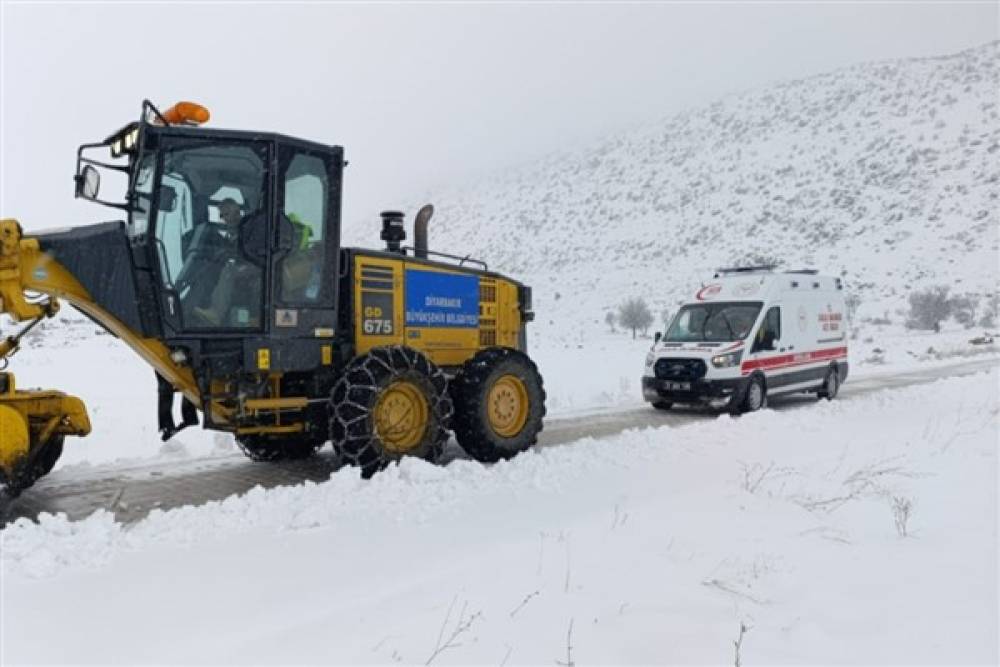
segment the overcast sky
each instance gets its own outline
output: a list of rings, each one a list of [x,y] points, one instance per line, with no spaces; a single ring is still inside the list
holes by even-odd
[[[271,130],[344,146],[350,163],[345,184],[345,224],[355,223],[441,183],[458,182],[556,150],[571,149],[611,132],[709,102],[725,94],[875,59],[947,54],[998,39],[998,3],[880,4],[489,4],[371,5],[349,4],[18,4],[2,0],[0,71],[0,213],[35,229],[116,218],[116,211],[73,200],[71,178],[77,144],[100,139],[137,116],[144,96],[165,107],[184,98],[208,105],[216,127]],[[372,244],[377,244],[377,220],[372,218]]]

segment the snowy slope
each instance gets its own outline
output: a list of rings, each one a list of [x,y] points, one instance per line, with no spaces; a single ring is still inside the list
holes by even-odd
[[[540,338],[580,332],[580,325],[595,326],[627,296],[644,296],[660,311],[685,296],[716,267],[755,255],[779,258],[790,268],[811,266],[840,276],[863,297],[862,314],[877,315],[902,304],[910,290],[933,284],[948,284],[954,292],[986,293],[998,290],[998,226],[1000,222],[1000,117],[998,85],[1000,42],[948,56],[865,64],[738,95],[608,139],[573,154],[557,155],[467,187],[429,192],[425,197],[438,207],[431,231],[431,249],[483,257],[495,268],[521,278],[535,286]],[[374,221],[350,228],[349,240],[371,246],[376,233]]]
[[[802,407],[640,431],[548,448],[491,467],[460,460],[441,468],[411,459],[366,483],[347,468],[323,483],[255,492],[204,506],[155,513],[126,529],[103,513],[77,523],[46,516],[39,525],[22,520],[3,532],[4,633],[0,662],[227,664],[353,663],[518,664],[731,663],[741,622],[749,627],[741,649],[743,664],[997,664],[997,372],[991,372]]]

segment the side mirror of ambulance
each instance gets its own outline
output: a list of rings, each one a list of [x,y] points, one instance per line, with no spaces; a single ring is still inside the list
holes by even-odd
[[[654,335],[654,345],[660,341],[663,335],[661,332],[657,331]]]

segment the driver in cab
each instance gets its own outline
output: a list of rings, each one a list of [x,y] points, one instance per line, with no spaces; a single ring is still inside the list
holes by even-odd
[[[243,283],[245,292],[259,291],[260,269],[251,264],[242,257],[239,246],[240,225],[243,219],[240,205],[233,199],[227,197],[217,204],[221,224],[206,223],[198,227],[190,245],[190,249],[177,282],[181,291],[189,283],[194,294],[186,295],[183,300],[192,306],[192,311],[200,325],[212,327],[227,326],[256,326],[258,313],[252,302],[246,308],[236,308],[234,301],[237,284]]]

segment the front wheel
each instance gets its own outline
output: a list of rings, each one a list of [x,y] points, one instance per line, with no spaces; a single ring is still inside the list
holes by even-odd
[[[665,411],[669,410],[673,407],[673,403],[668,401],[658,401],[652,403],[652,407],[658,410]]]
[[[766,395],[766,391],[763,379],[759,376],[753,376],[748,385],[743,399],[739,404],[736,413],[744,413],[757,411],[765,405]]]
[[[464,364],[461,370],[451,383],[451,393],[455,407],[454,429],[457,441],[469,455],[481,462],[493,462],[511,458],[533,446],[542,430],[546,398],[542,379],[535,364],[523,353],[514,349],[497,347],[482,350]]]

